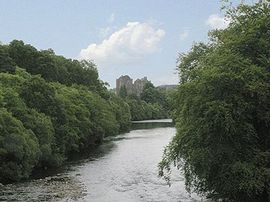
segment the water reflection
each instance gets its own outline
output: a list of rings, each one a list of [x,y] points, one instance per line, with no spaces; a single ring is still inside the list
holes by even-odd
[[[137,121],[139,122],[133,122],[132,125],[132,130],[147,129],[159,128],[163,127],[161,128],[168,127],[173,127],[173,123],[169,120],[168,121],[158,122],[153,122],[147,121],[141,122]]]

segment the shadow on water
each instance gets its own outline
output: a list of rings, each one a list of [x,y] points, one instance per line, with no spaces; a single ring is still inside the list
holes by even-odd
[[[94,161],[108,154],[112,151],[115,146],[114,142],[110,140],[111,141],[106,141],[101,145],[91,147],[79,153],[73,153],[65,163],[64,165],[57,168],[51,168],[44,170],[37,170],[32,173],[31,178],[31,179],[26,181],[36,180],[48,177],[50,176],[59,175],[66,172],[70,171],[74,165],[80,165],[86,162],[93,161]]]
[[[105,201],[111,201],[112,197],[121,201],[125,199],[132,199],[124,201],[145,201],[147,198],[153,201],[163,201],[164,198],[173,201],[179,201],[179,190],[184,190],[182,183],[183,179],[180,177],[173,179],[175,183],[172,190],[168,188],[166,184],[156,176],[156,163],[158,162],[160,149],[169,139],[167,135],[173,135],[174,130],[172,120],[149,120],[147,121],[137,121],[132,123],[131,132],[112,137],[105,138],[103,144],[97,147],[89,149],[82,154],[74,154],[71,161],[67,162],[64,166],[56,170],[43,172],[36,175],[36,178],[28,181],[0,186],[0,201],[102,201],[101,198],[106,199]],[[180,201],[196,201],[184,194]],[[104,196],[104,190],[107,192]]]
[[[98,147],[90,149],[86,151],[81,155],[77,154],[73,156],[71,161],[69,161],[63,166],[59,168],[52,170],[45,170],[34,173],[31,180],[26,181],[18,183],[14,183],[5,185],[0,185],[0,201],[76,201],[82,199],[86,194],[86,190],[85,186],[78,178],[78,174],[73,174],[73,170],[77,167],[82,165],[90,161],[94,161],[106,155],[112,151],[115,146],[115,144],[111,141],[103,144]]]
[[[81,154],[74,154],[70,160],[65,163],[66,164],[56,169],[40,170],[36,171],[29,180],[17,183],[14,183],[3,185],[0,184],[0,201],[76,201],[81,199],[85,196],[87,191],[84,184],[77,178],[79,174],[75,174],[72,172],[75,168],[80,166],[88,162],[97,160],[110,153],[114,148],[116,144],[112,141],[105,141],[103,145],[86,150]]]

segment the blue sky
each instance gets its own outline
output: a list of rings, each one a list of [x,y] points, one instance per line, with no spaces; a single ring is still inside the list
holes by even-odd
[[[40,49],[52,48],[57,54],[70,58],[94,60],[98,67],[101,79],[108,82],[113,88],[115,84],[115,79],[122,75],[128,74],[135,79],[147,76],[155,85],[168,84],[176,84],[178,81],[175,69],[177,53],[188,51],[194,42],[206,41],[208,31],[213,28],[221,29],[227,26],[221,11],[221,2],[217,0],[116,0],[101,0],[100,1],[80,0],[0,0],[0,41],[7,44],[14,39],[19,39]]]

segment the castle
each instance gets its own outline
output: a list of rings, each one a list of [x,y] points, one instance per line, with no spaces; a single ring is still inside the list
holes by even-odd
[[[142,93],[143,88],[146,83],[150,81],[147,80],[147,77],[143,77],[145,78],[135,80],[134,84],[133,81],[133,79],[131,78],[127,75],[119,77],[116,81],[116,94],[119,94],[121,86],[125,86],[127,90],[127,94],[129,95],[134,94],[138,96]]]

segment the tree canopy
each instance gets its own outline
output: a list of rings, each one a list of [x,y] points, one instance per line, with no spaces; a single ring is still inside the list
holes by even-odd
[[[92,62],[72,60],[54,54],[53,50],[47,50],[39,51],[30,45],[25,44],[21,41],[14,40],[9,45],[0,45],[0,183],[5,183],[27,179],[35,169],[46,169],[49,167],[58,167],[73,154],[77,153],[98,145],[102,142],[104,137],[120,133],[129,130],[131,116],[128,104],[122,99],[115,96],[108,92],[104,83],[98,77],[98,73],[96,67]]]
[[[135,94],[133,94],[127,95],[125,86],[121,86],[119,96],[127,99],[125,99],[130,108],[131,118],[132,120],[136,120],[157,119],[168,118],[169,116],[169,111],[168,104],[169,94],[155,87],[151,82],[147,82],[144,86],[142,92],[139,96]]]
[[[160,175],[168,179],[172,163],[183,171],[186,181],[186,187],[188,191],[193,191],[213,199],[220,199],[224,201],[256,201],[265,202],[270,200],[270,68],[270,9],[269,0],[251,5],[242,4],[236,8],[231,8],[227,14],[230,20],[230,26],[223,30],[215,30],[210,33],[210,40],[208,44],[199,43],[194,45],[189,53],[179,55],[178,64],[180,82],[174,100],[174,115],[176,119],[177,133],[165,150],[163,158],[159,165]]]

